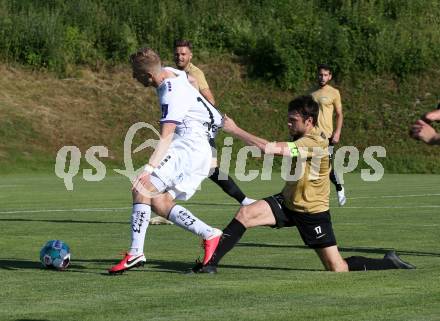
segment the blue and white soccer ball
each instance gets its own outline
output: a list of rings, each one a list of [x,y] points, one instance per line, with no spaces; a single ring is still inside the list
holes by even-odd
[[[59,270],[65,270],[69,266],[70,262],[70,249],[68,245],[64,242],[60,240],[50,240],[43,246],[40,252],[40,261],[44,267],[49,268],[53,268]]]

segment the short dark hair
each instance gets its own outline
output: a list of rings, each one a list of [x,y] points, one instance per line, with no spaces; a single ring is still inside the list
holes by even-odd
[[[306,95],[297,97],[290,102],[288,106],[288,113],[295,112],[297,113],[305,120],[310,117],[312,117],[313,125],[316,125],[318,117],[319,112],[319,108],[318,103],[314,100],[312,96]]]
[[[182,39],[177,39],[179,40],[175,40],[174,44],[174,48],[181,47],[188,47],[191,51],[192,49],[192,45],[191,41]]]
[[[332,73],[332,67],[331,69],[330,65],[323,63],[324,64],[319,64],[317,67],[317,69],[318,71],[322,69],[325,70],[329,71],[331,75]]]

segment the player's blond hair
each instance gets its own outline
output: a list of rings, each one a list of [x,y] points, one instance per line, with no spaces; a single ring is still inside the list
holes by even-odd
[[[130,58],[131,63],[134,70],[141,70],[146,72],[155,73],[159,73],[161,66],[161,61],[159,56],[153,49],[149,48],[141,48],[136,52],[131,55]]]

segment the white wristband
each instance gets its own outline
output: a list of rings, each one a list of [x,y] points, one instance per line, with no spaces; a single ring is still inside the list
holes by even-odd
[[[150,174],[155,170],[153,169],[155,169],[152,165],[148,164],[146,166],[145,164],[144,171],[145,171]]]

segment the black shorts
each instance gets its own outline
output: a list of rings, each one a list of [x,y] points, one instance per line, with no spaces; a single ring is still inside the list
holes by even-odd
[[[268,203],[276,220],[276,224],[272,228],[279,228],[296,226],[305,244],[311,248],[323,248],[336,245],[336,239],[333,230],[329,211],[319,213],[311,214],[293,211],[284,206],[284,196],[281,193],[262,199]]]

